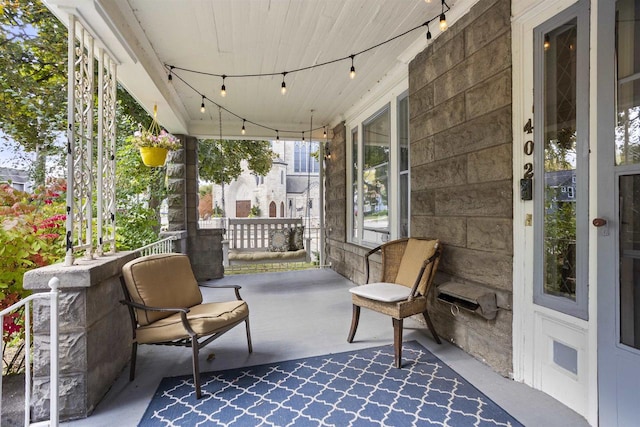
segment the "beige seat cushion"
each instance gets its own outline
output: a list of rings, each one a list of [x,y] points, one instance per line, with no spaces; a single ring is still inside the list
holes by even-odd
[[[302,249],[301,250],[282,252],[256,251],[242,252],[231,250],[229,252],[229,261],[245,261],[249,262],[252,261],[256,262],[263,261],[281,261],[285,262],[289,260],[300,260],[306,258],[306,250]]]
[[[431,240],[409,239],[403,254],[395,282],[410,288],[414,285],[424,261],[433,255],[436,251],[438,240]],[[429,271],[425,271],[425,276],[428,276]]]
[[[249,310],[247,304],[243,301],[237,300],[235,301],[206,303],[192,307],[187,315],[187,317],[192,328],[199,336],[209,335],[227,327],[242,321],[247,318],[249,314]],[[142,344],[178,340],[176,339],[190,338],[182,323],[180,313],[176,313],[168,317],[158,320],[151,325],[139,327],[136,331],[137,342]]]
[[[394,302],[406,300],[411,292],[411,288],[393,283],[378,282],[359,286],[348,289],[351,293],[362,297],[377,301],[388,302]]]
[[[145,256],[135,259],[124,265],[122,271],[129,294],[134,302],[152,307],[188,308],[202,303],[202,296],[196,280],[192,271],[188,255],[171,253]],[[155,321],[172,315],[172,313],[136,310],[139,326],[145,326]]]

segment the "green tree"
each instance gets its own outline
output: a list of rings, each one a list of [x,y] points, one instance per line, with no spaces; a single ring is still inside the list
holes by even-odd
[[[61,149],[54,144],[56,139],[66,127],[67,82],[67,30],[49,11],[41,2],[21,0],[3,3],[0,16],[0,128],[5,134],[19,142],[26,152],[37,152],[37,160],[31,172],[36,183],[40,185],[44,184],[46,155],[60,153]]]
[[[242,160],[246,160],[250,171],[256,175],[265,176],[270,170],[275,156],[268,141],[244,140],[220,140],[206,139],[199,141],[198,153],[200,178],[213,182],[222,186],[222,211],[226,212],[224,193],[224,186],[239,177],[242,172]]]

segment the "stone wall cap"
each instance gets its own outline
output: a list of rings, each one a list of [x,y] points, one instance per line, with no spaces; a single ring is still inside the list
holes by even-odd
[[[119,275],[122,267],[125,263],[137,257],[135,251],[128,251],[114,254],[105,255],[91,260],[83,259],[76,259],[73,266],[65,266],[61,263],[51,265],[31,270],[25,273],[23,283],[24,288],[30,290],[49,290],[48,285],[48,281],[53,277],[58,277],[60,281],[59,289],[72,288],[83,288],[90,287],[99,283],[106,278]]]

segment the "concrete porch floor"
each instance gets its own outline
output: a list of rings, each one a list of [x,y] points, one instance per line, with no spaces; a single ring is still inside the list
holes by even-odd
[[[363,309],[359,327],[353,344],[346,343],[351,317],[351,307],[349,290],[353,283],[329,269],[228,276],[214,282],[224,284],[238,284],[242,286],[241,295],[249,304],[251,328],[254,352],[248,355],[244,327],[239,326],[208,346],[201,352],[200,363],[201,372],[227,369],[392,344],[393,336],[391,321],[388,317]],[[526,426],[588,426],[586,420],[548,395],[502,377],[458,348],[448,343],[436,344],[426,326],[408,319],[405,323],[404,341],[416,340],[428,349]],[[63,423],[69,426],[135,426],[143,415],[162,377],[191,374],[190,349],[156,346],[139,346],[135,380],[129,383],[127,367],[89,418]],[[229,289],[217,290],[202,288],[205,301],[233,298],[233,291]],[[216,355],[212,361],[207,361],[207,356],[212,353]]]

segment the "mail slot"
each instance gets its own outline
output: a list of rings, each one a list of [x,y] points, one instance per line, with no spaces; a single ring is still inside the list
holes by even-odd
[[[488,320],[493,320],[497,315],[498,308],[497,305],[496,293],[489,289],[479,285],[458,283],[456,282],[447,282],[438,286],[438,294],[437,298],[442,302],[452,305],[452,313],[454,313],[454,307],[472,312]]]

